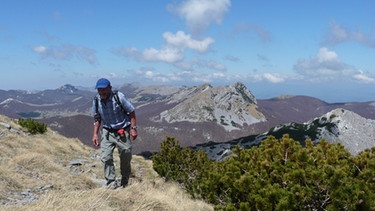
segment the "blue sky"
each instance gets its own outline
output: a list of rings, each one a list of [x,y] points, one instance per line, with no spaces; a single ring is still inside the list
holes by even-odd
[[[92,0],[32,0],[1,0],[0,15],[0,89],[7,90],[13,89],[32,90],[55,89],[65,84],[71,84],[75,86],[93,87],[97,79],[101,77],[109,78],[113,85],[135,82],[143,84],[198,85],[209,83],[213,85],[228,85],[238,81],[244,83],[258,99],[265,99],[285,94],[296,95],[306,95],[319,98],[328,102],[375,101],[375,1],[323,0],[287,0],[283,1],[275,0],[185,0],[160,0],[156,1],[144,0],[110,0],[106,1]]]

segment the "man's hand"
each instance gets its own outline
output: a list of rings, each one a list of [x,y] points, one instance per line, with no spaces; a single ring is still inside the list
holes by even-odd
[[[98,136],[100,125],[100,121],[95,121],[94,123],[94,127],[92,141],[94,146],[98,147],[100,144],[100,142]]]
[[[135,129],[130,129],[130,135],[132,140],[134,141],[137,137],[137,130]]]
[[[96,134],[94,134],[92,138],[93,145],[97,147],[100,145],[98,135]]]

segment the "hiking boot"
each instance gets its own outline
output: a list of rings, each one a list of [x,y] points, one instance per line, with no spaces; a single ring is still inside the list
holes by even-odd
[[[116,182],[117,181],[111,181],[109,182],[108,182],[106,187],[108,188],[106,189],[114,189],[118,188],[118,186]]]
[[[121,187],[125,188],[128,184],[128,179],[124,179],[126,178],[122,179],[121,180]]]

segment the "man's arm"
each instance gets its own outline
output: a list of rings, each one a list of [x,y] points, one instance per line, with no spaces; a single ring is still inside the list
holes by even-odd
[[[100,121],[95,121],[94,125],[93,134],[92,141],[94,146],[98,147],[100,145],[99,138],[99,129],[101,124]]]
[[[134,111],[130,113],[129,116],[131,124],[130,127],[131,127],[130,130],[130,135],[132,140],[135,140],[136,139],[138,134],[137,133],[137,129],[136,118],[135,111]]]

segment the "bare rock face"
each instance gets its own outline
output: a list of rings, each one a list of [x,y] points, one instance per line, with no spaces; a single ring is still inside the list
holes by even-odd
[[[263,114],[257,110],[257,105],[255,97],[252,94],[242,83],[235,83],[235,84],[228,86],[213,87],[207,84],[200,86],[195,89],[190,89],[182,90],[175,94],[175,101],[182,101],[170,109],[162,112],[154,119],[163,120],[169,123],[185,121],[192,122],[215,122],[223,127],[228,131],[235,130],[245,125],[249,125],[266,120]]]
[[[375,120],[365,118],[351,111],[341,108],[337,108],[317,118],[301,124],[292,122],[286,124],[282,124],[272,128],[266,132],[255,136],[250,136],[241,138],[227,142],[219,143],[212,142],[195,146],[195,149],[200,149],[206,151],[211,159],[216,160],[222,160],[231,156],[231,149],[238,145],[244,148],[250,148],[253,146],[260,144],[261,141],[271,135],[277,138],[281,138],[284,134],[288,134],[291,138],[304,144],[306,139],[311,139],[316,144],[323,139],[331,143],[339,143],[343,145],[346,150],[354,156],[358,155],[363,150],[375,147]]]
[[[330,142],[335,143],[341,143],[351,154],[355,156],[360,152],[368,148],[371,148],[375,146],[375,120],[365,118],[351,111],[339,108],[331,111],[319,118],[319,121],[323,123],[326,122],[330,122],[334,127],[330,129],[326,128],[322,128],[320,138],[323,138]]]
[[[271,134],[274,133],[282,134],[278,131],[283,131],[283,133],[289,133],[297,140],[302,141],[307,138],[311,139],[314,143],[318,143],[322,138],[331,143],[341,143],[354,157],[360,152],[368,148],[371,148],[375,146],[375,120],[365,118],[351,111],[341,108],[336,108],[319,117],[313,119],[302,124],[292,123],[281,125],[270,130]],[[293,134],[304,134],[304,137],[299,137]]]

